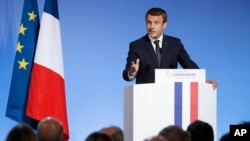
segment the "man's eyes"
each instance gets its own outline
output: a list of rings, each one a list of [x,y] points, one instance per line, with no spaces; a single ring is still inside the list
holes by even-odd
[[[154,21],[156,22],[147,22],[147,24],[153,24],[151,23],[156,24],[160,24],[160,22],[158,21]]]

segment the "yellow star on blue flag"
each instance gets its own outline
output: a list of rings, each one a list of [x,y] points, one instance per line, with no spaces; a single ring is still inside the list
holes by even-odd
[[[8,100],[6,112],[6,116],[18,122],[22,122],[29,123],[32,127],[36,126],[32,122],[35,121],[26,115],[26,103],[28,94],[30,79],[36,46],[40,24],[38,9],[37,0],[24,0],[23,11],[18,33],[18,39],[16,47],[16,51],[13,70]]]

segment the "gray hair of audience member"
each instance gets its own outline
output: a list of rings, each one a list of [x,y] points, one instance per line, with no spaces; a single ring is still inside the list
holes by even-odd
[[[167,139],[167,140],[172,141],[184,141],[185,135],[185,131],[180,127],[176,125],[170,125],[166,127],[161,130],[158,135],[160,135]]]
[[[17,125],[12,128],[8,134],[6,138],[6,141],[36,141],[36,136],[33,130],[30,125],[23,123],[21,123]]]
[[[191,140],[194,141],[213,141],[214,139],[214,135],[212,126],[208,123],[204,121],[200,120],[197,120],[193,122],[188,125],[187,130],[188,131],[191,133]]]
[[[156,135],[158,136],[153,136],[146,139],[143,141],[169,141],[167,139],[160,135]]]
[[[113,141],[111,137],[108,135],[104,133],[95,131],[96,132],[93,132],[87,136],[88,137],[84,140],[87,141]]]
[[[39,122],[37,132],[38,140],[41,141],[62,141],[63,139],[63,126],[62,124],[57,118],[53,117],[47,117],[43,119]]]
[[[101,132],[110,136],[113,140],[114,141],[124,141],[124,136],[123,131],[120,127],[112,125],[111,126],[107,126],[102,128],[100,131]]]

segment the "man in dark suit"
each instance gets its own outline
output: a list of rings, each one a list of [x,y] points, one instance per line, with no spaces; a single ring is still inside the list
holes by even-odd
[[[167,25],[167,14],[164,9],[158,8],[152,8],[147,11],[145,18],[146,20],[147,34],[139,39],[134,41],[130,43],[129,49],[126,66],[123,72],[123,76],[124,80],[129,81],[136,79],[136,84],[153,83],[155,82],[155,69],[159,68],[168,69],[177,69],[178,62],[183,68],[194,69],[199,69],[198,65],[191,59],[184,47],[180,39],[170,36],[164,34],[163,32]],[[217,87],[217,83],[211,80],[207,80],[207,82],[212,84],[215,89]]]

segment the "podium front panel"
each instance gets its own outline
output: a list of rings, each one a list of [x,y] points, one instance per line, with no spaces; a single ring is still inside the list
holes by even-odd
[[[213,90],[210,84],[194,82],[176,82],[172,83],[143,84],[129,86],[124,88],[124,131],[125,141],[141,141],[147,138],[158,134],[161,129],[170,125],[177,125],[181,127],[185,130],[190,123],[195,120],[198,119],[205,121],[212,125],[214,130],[215,138],[216,139],[217,128],[216,123],[217,119],[216,118],[216,90]]]

